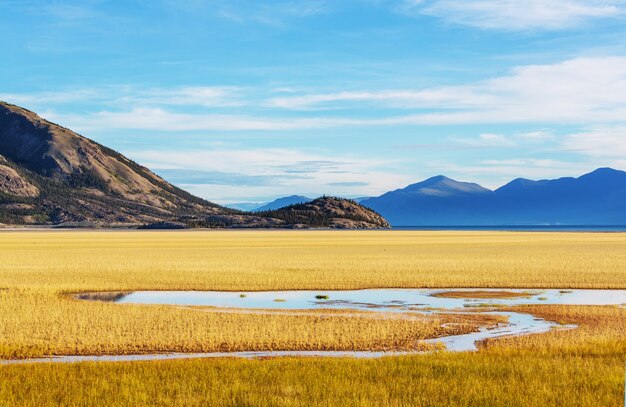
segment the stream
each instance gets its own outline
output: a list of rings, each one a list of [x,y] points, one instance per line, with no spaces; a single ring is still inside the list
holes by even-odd
[[[269,313],[282,310],[352,310],[380,312],[412,312],[425,313],[452,312],[461,314],[469,311],[506,316],[509,323],[489,328],[482,328],[472,333],[428,339],[424,343],[442,343],[448,351],[476,351],[478,342],[486,339],[542,333],[555,329],[574,329],[570,324],[565,326],[524,313],[496,311],[494,307],[539,304],[579,305],[612,305],[621,306],[626,304],[626,290],[554,289],[364,289],[360,290],[302,290],[245,292],[201,291],[140,291],[128,293],[85,293],[75,295],[78,299],[108,301],[123,304],[153,304],[187,306],[201,306],[245,310],[265,310]],[[32,363],[68,363],[92,361],[114,362],[122,361],[162,360],[229,357],[250,359],[272,357],[338,357],[373,358],[421,353],[425,351],[399,351],[395,352],[363,351],[286,351],[273,351],[138,354],[134,355],[64,356],[15,360],[0,360],[0,365]]]

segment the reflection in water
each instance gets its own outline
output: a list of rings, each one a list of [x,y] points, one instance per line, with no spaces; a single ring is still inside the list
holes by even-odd
[[[449,310],[475,306],[508,306],[532,304],[591,305],[615,305],[626,304],[626,290],[596,290],[576,289],[572,290],[556,289],[543,290],[531,289],[506,289],[507,292],[523,294],[525,296],[485,298],[457,298],[458,293],[467,292],[469,297],[473,297],[475,292],[502,292],[502,289],[455,289],[451,290],[439,289],[367,289],[363,290],[312,291],[308,290],[245,292],[201,291],[138,291],[113,299],[119,303],[152,304],[203,306],[254,309],[280,309],[284,310],[307,309],[338,309],[396,311],[403,311],[435,308]],[[445,297],[445,293],[453,290],[455,297],[451,298]]]

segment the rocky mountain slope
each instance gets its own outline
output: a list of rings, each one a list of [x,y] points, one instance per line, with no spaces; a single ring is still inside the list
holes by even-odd
[[[16,224],[102,226],[137,226],[154,224],[158,227],[292,227],[288,219],[247,213],[225,208],[195,196],[169,183],[149,170],[113,150],[84,137],[68,129],[48,121],[29,110],[0,101],[0,224]],[[355,224],[355,218],[366,223],[366,219],[376,219],[365,208],[352,208],[352,203],[332,202],[338,208],[343,206],[344,224]],[[333,225],[342,224],[340,211],[332,212]],[[315,215],[315,208],[308,208],[310,216],[327,217],[331,212]],[[320,205],[320,211],[328,209],[330,204]]]
[[[34,113],[20,107],[0,102],[0,222],[32,224],[74,222],[93,222],[97,224],[129,224],[150,222],[184,216],[199,216],[230,212],[219,206],[194,196],[170,184],[147,169],[112,150],[56,124],[46,121]]]

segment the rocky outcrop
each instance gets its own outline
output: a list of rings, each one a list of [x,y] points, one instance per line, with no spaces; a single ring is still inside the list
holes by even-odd
[[[8,166],[6,160],[0,155],[0,190],[4,193],[18,197],[35,197],[39,195],[39,189],[24,178],[14,169]]]

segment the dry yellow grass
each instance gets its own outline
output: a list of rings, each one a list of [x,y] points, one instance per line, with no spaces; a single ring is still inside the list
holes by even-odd
[[[65,299],[54,294],[9,290],[0,294],[0,317],[2,321],[0,332],[0,358],[18,358],[51,355],[133,354],[137,353],[272,350],[384,350],[427,349],[419,340],[443,335],[470,332],[481,326],[503,321],[498,318],[477,315],[467,319],[452,315],[422,316],[390,315],[384,316],[372,313],[330,313],[320,312],[304,314],[286,312],[274,314],[246,313],[207,311],[200,308],[119,304]]]
[[[626,236],[621,234],[574,234],[483,232],[421,232],[249,231],[135,232],[44,231],[0,233],[0,298],[0,358],[22,357],[52,354],[90,354],[171,351],[195,352],[221,350],[300,349],[403,349],[415,347],[416,340],[448,333],[439,324],[451,321],[450,316],[375,319],[340,315],[261,315],[207,312],[164,306],[134,306],[72,300],[66,293],[85,291],[124,291],[142,289],[196,290],[209,289],[239,290],[294,289],[300,288],[323,289],[382,287],[624,287],[626,283]],[[467,332],[480,324],[494,321],[476,319],[455,328],[458,332]]]
[[[442,335],[469,332],[482,325],[494,323],[498,318],[477,316],[460,324],[457,316],[372,316],[367,313],[303,315],[284,313],[278,315],[207,312],[181,307],[124,305],[73,300],[68,293],[79,291],[154,289],[195,289],[218,288],[259,289],[266,275],[258,273],[259,262],[264,261],[265,272],[276,276],[290,272],[270,266],[274,260],[279,264],[294,258],[289,246],[268,239],[293,242],[290,233],[228,232],[193,233],[149,232],[51,232],[0,233],[1,259],[0,274],[0,315],[3,323],[0,332],[0,357],[7,358],[68,354],[120,354],[177,351],[186,352],[256,350],[363,350],[420,349],[424,347],[418,340]],[[306,251],[307,234],[293,234],[302,240],[298,252]],[[324,258],[323,248],[316,244],[318,257]],[[270,258],[259,252],[268,250],[274,253]],[[323,235],[311,234],[316,240]]]
[[[550,319],[579,324],[579,329],[494,341],[479,352],[453,353],[444,352],[406,357],[383,358],[378,360],[285,358],[268,360],[194,360],[158,362],[55,364],[11,366],[0,366],[0,405],[49,406],[61,405],[72,406],[96,405],[117,406],[180,406],[257,406],[274,405],[279,406],[340,405],[353,406],[575,406],[622,406],[624,398],[624,362],[626,358],[626,335],[623,328],[626,310],[613,307],[532,306],[528,310]]]
[[[509,351],[513,348],[526,351],[531,351],[536,354],[583,355],[622,355],[626,363],[626,308],[614,306],[574,306],[552,305],[517,306],[511,310],[526,312],[542,318],[564,324],[574,324],[578,328],[567,330],[558,330],[546,335],[536,335],[506,338],[499,340],[490,340],[486,343],[492,351],[502,350]]]
[[[295,231],[147,232],[49,232],[0,233],[0,358],[64,354],[130,353],[179,350],[188,351],[275,349],[391,349],[414,347],[418,339],[443,333],[440,324],[458,317],[440,315],[431,320],[416,316],[387,317],[359,312],[255,314],[222,313],[200,308],[127,305],[73,300],[68,294],[81,291],[176,290],[224,290],[341,289],[383,287],[626,288],[626,234],[467,232],[299,232]],[[575,330],[494,341],[475,354],[440,354],[373,361],[287,359],[266,361],[182,361],[141,363],[17,366],[0,366],[0,405],[152,405],[203,405],[212,404],[251,405],[355,404],[360,405],[621,405],[623,398],[623,364],[626,357],[625,310],[615,307],[563,307],[542,305],[524,308],[528,312],[553,320],[581,325]],[[478,316],[457,328],[465,332],[490,321]]]
[[[381,287],[429,287],[626,288],[626,233],[562,233],[358,231],[258,231],[106,232],[52,231],[44,232],[0,233],[0,287],[61,291],[168,289],[272,290],[277,289],[339,289]]]

